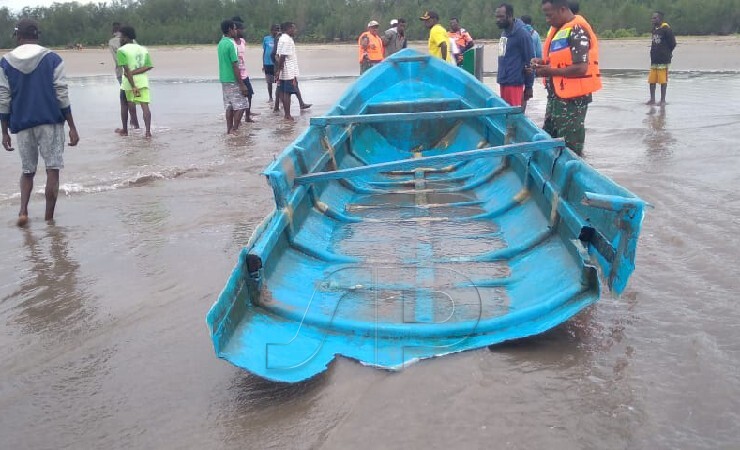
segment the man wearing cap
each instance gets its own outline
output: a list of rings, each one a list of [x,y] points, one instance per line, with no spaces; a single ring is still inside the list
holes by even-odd
[[[399,19],[394,19],[390,21],[391,28],[385,31],[382,37],[381,36],[385,50],[385,58],[407,47],[407,41],[405,36],[406,20],[402,18]]]
[[[361,34],[358,40],[358,55],[361,75],[370,68],[383,61],[384,56],[384,46],[381,38],[378,34],[379,24],[376,20],[371,20],[367,26],[367,31]]]
[[[440,58],[451,63],[452,61],[448,34],[444,27],[439,24],[439,15],[434,11],[426,11],[420,18],[424,23],[425,26],[430,29],[428,45],[430,55]]]
[[[63,168],[64,134],[64,121],[69,125],[69,146],[77,145],[79,138],[71,111],[63,61],[59,55],[39,45],[39,28],[35,20],[23,19],[15,26],[14,35],[19,45],[0,60],[0,117],[3,147],[10,152],[14,150],[9,132],[15,134],[22,163],[22,174],[20,179],[21,205],[17,222],[18,226],[25,226],[28,221],[28,205],[32,190],[39,154],[44,158],[47,176],[45,192],[46,201],[45,220],[52,221],[59,189],[59,171]]]

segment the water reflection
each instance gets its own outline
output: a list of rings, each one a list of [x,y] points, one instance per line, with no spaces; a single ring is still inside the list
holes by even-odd
[[[22,280],[19,288],[1,301],[19,298],[17,323],[23,324],[30,334],[49,331],[68,332],[81,329],[94,313],[87,301],[89,296],[80,286],[78,278],[79,264],[70,255],[69,243],[66,230],[62,227],[48,225],[40,238],[29,228],[23,230],[25,255],[19,256],[28,263],[28,267],[20,273]]]
[[[295,445],[299,435],[310,441],[309,435],[315,433],[316,429],[306,428],[314,419],[310,419],[311,411],[320,408],[320,399],[326,390],[332,368],[304,382],[290,384],[272,382],[241,371],[236,372],[227,391],[225,403],[218,407],[215,421],[220,434],[218,441],[224,448],[242,448],[248,442],[252,448],[286,448]],[[276,429],[276,423],[284,424]]]
[[[666,130],[666,106],[651,106],[643,123],[647,126],[647,130],[644,140],[648,154],[651,159],[658,160],[669,158],[673,154],[672,145],[676,141],[670,132]]]

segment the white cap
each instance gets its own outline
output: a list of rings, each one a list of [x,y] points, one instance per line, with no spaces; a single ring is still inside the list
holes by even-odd
[[[370,27],[379,26],[379,23],[377,21],[373,20],[372,20],[368,23],[367,27]]]
[[[393,26],[397,25],[398,24],[398,20],[397,19],[393,19],[390,21],[390,25]]]

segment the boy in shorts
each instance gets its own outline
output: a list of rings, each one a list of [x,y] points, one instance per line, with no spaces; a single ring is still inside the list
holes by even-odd
[[[136,35],[134,28],[129,26],[122,26],[120,30],[121,47],[117,51],[117,66],[123,67],[124,73],[121,88],[125,93],[128,104],[141,105],[145,126],[145,137],[151,137],[151,112],[149,107],[150,99],[149,83],[147,72],[153,68],[149,54],[146,48],[135,43]],[[119,134],[123,136],[128,135],[127,123],[123,123]]]
[[[64,134],[64,121],[69,125],[69,146],[77,145],[79,138],[72,115],[62,59],[58,54],[38,45],[39,27],[33,19],[23,19],[15,26],[14,35],[19,45],[0,60],[0,117],[3,147],[8,151],[14,150],[9,132],[15,133],[22,164],[22,174],[20,180],[21,204],[17,225],[22,227],[28,223],[28,205],[33,187],[33,183],[40,153],[45,162],[47,177],[45,192],[46,201],[45,220],[52,222],[59,188],[59,171],[63,168]]]

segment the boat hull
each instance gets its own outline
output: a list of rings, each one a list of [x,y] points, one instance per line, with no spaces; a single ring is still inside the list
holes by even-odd
[[[538,334],[560,324],[600,298],[602,279],[613,292],[622,292],[631,273],[645,204],[638,198],[591,168],[559,141],[553,139],[466,72],[408,49],[370,70],[355,83],[326,116],[311,119],[312,126],[264,170],[275,197],[276,209],[259,227],[241,253],[235,270],[206,318],[217,355],[261,377],[282,382],[299,382],[324,371],[338,354],[365,364],[395,370],[415,361]]]

